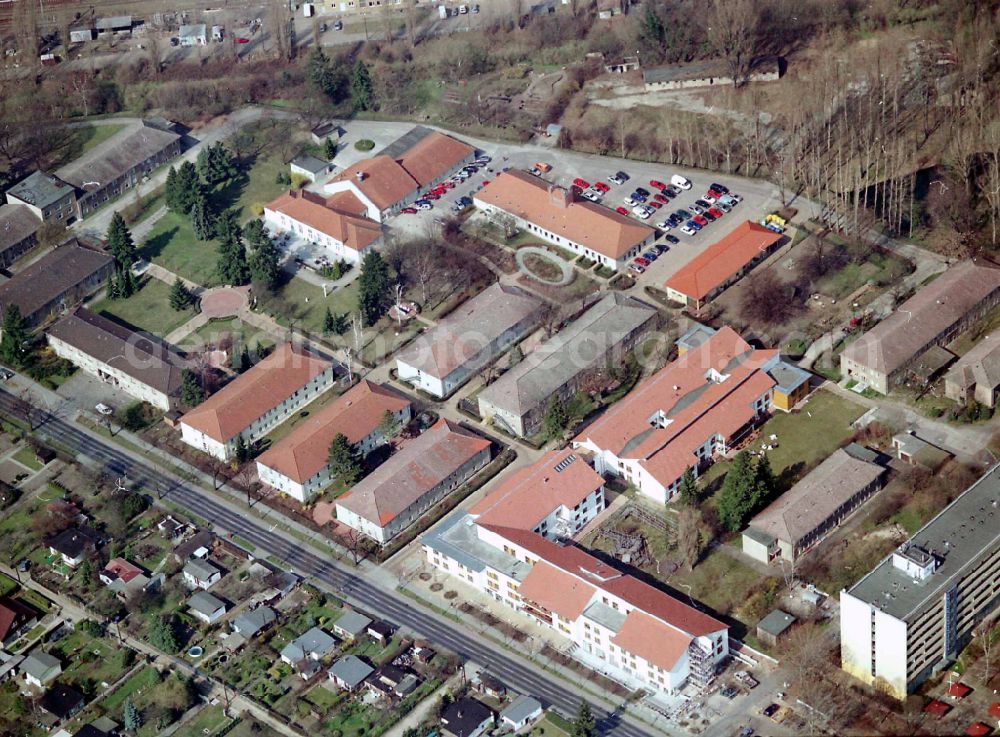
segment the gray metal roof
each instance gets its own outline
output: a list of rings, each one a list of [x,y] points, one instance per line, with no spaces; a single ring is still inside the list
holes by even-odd
[[[323,657],[333,650],[336,645],[336,641],[334,637],[317,627],[313,627],[285,646],[280,656],[294,662],[300,661],[308,656]]]
[[[374,672],[374,668],[370,665],[354,655],[349,655],[340,659],[332,666],[327,670],[331,677],[334,677],[346,683],[349,688],[353,688],[360,684],[370,675]]]
[[[354,611],[347,611],[334,622],[334,627],[355,636],[364,632],[372,622],[372,619],[364,615]]]
[[[546,403],[553,394],[582,372],[599,367],[609,351],[632,333],[655,320],[657,313],[655,309],[637,299],[615,292],[599,300],[578,318],[526,357],[480,394],[478,399],[521,417]]]
[[[13,196],[26,203],[43,209],[57,202],[73,192],[73,187],[55,176],[37,170],[7,190],[7,194]]]
[[[696,324],[677,340],[677,345],[688,350],[692,349],[701,345],[718,331],[708,326],[700,324]]]
[[[514,558],[479,540],[473,518],[466,512],[456,511],[420,539],[423,544],[473,571],[479,572],[488,567],[520,582],[526,578],[531,569],[530,565]]]
[[[212,614],[220,608],[225,608],[225,603],[214,595],[205,591],[199,591],[192,596],[188,601],[189,608],[207,616]]]
[[[41,224],[41,220],[29,207],[19,204],[5,204],[0,207],[0,253],[20,243],[36,232]]]
[[[192,24],[190,25],[181,25],[178,32],[178,38],[196,38],[205,37],[206,33],[206,24]]]
[[[40,680],[44,677],[52,670],[57,668],[61,668],[61,662],[55,657],[45,652],[39,651],[33,651],[23,661],[20,668],[20,672]]]
[[[767,369],[767,373],[779,384],[776,388],[784,394],[789,394],[804,383],[809,381],[811,375],[806,371],[796,366],[786,363],[783,361],[777,361],[773,367]]]
[[[937,561],[936,569],[922,581],[917,581],[894,564],[891,554],[848,591],[850,595],[873,606],[898,619],[906,619],[922,610],[927,602],[938,598],[968,572],[982,557],[995,551],[1000,543],[1000,466],[995,466],[915,534],[900,549],[916,549],[927,553]]]
[[[391,143],[379,152],[378,155],[388,156],[394,159],[400,158],[422,140],[435,131],[427,127],[417,125]]]
[[[743,531],[742,535],[766,547],[770,547],[777,539],[772,535],[754,528],[751,523],[750,527]]]
[[[502,711],[500,715],[502,719],[508,720],[516,724],[520,723],[526,719],[539,712],[542,708],[541,703],[536,699],[529,696],[521,695]]]
[[[201,580],[208,580],[212,575],[221,574],[221,570],[207,560],[199,559],[195,559],[190,561],[184,566],[183,573],[187,573]]]
[[[246,637],[251,637],[262,629],[276,620],[276,613],[269,607],[263,606],[251,611],[245,612],[234,619],[232,623],[232,628],[241,634]]]
[[[314,174],[319,174],[328,170],[330,166],[329,162],[323,160],[311,155],[305,154],[294,157],[291,161],[290,164]]]
[[[118,134],[99,144],[83,155],[55,172],[59,178],[83,190],[89,190],[96,186],[102,187],[116,180],[130,170],[166,149],[181,138],[178,134],[142,124],[138,126],[130,133]]]
[[[601,601],[595,600],[582,613],[584,617],[616,633],[621,629],[627,617],[626,614],[605,604]]]
[[[779,609],[776,609],[771,612],[758,623],[757,628],[775,637],[779,636],[787,630],[796,621],[795,617]]]
[[[116,16],[98,19],[95,26],[99,31],[120,28],[130,28],[133,24],[133,20],[131,15],[126,15],[122,16]]]

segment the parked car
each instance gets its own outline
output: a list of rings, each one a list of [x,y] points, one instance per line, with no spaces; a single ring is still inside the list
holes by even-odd
[[[623,200],[625,207],[632,207],[638,204],[638,201],[633,198],[634,197],[629,196]]]
[[[631,270],[637,274],[641,274],[645,272],[645,268],[638,264],[633,263],[629,265],[630,270]]]
[[[648,197],[651,193],[649,191],[641,187],[637,187],[635,191],[644,197]]]
[[[648,267],[650,263],[646,258],[642,257],[638,257],[634,259],[634,263],[644,268]]]
[[[343,23],[341,20],[337,20],[333,25],[333,29],[339,31],[343,29]]]
[[[656,227],[662,230],[669,230],[673,227],[673,223],[669,220],[663,220],[656,223]]]
[[[665,193],[670,195],[677,196],[683,191],[673,183],[664,188]]]
[[[630,179],[629,175],[623,171],[619,171],[612,175],[608,178],[612,183],[617,184],[622,184]]]
[[[103,403],[99,403],[95,406],[95,410],[100,414],[104,416],[109,416],[113,414],[114,410],[109,406]]]
[[[658,255],[661,255],[669,251],[669,246],[662,243],[653,245],[655,250]]]
[[[765,227],[773,232],[780,234],[784,232],[783,228],[775,223],[770,222],[765,224],[764,228]]]
[[[673,214],[678,218],[682,220],[689,219],[693,214],[687,210],[683,209],[679,209]]]
[[[723,185],[716,183],[711,183],[710,186],[711,189],[721,193],[722,194],[729,194],[729,189]]]
[[[671,178],[671,184],[683,190],[690,190],[692,187],[692,183],[686,178],[682,176],[678,175],[673,175]]]
[[[539,177],[541,176],[542,172],[536,167],[530,167],[532,168],[528,169],[528,173],[534,176]]]
[[[635,216],[643,220],[648,219],[651,215],[650,211],[644,210],[634,211]]]
[[[769,718],[773,718],[776,713],[780,710],[780,705],[773,703],[766,707],[762,711],[762,715]]]
[[[418,210],[414,207],[405,207],[401,209],[401,213],[404,214],[416,214]]]
[[[646,203],[647,208],[650,208],[654,210],[658,210],[662,207],[662,203],[652,200]]]
[[[328,28],[327,23],[324,22],[320,24],[320,32],[323,33],[327,32]]]
[[[581,189],[585,189],[590,187],[590,183],[580,178],[575,178],[573,181],[573,185],[580,187]]]
[[[680,241],[676,236],[670,235],[669,234],[665,236],[665,240],[669,242],[670,243],[675,245],[680,243]]]
[[[480,5],[476,4],[472,6],[471,12],[474,14],[478,14],[480,11]]]
[[[433,205],[431,202],[424,200],[420,200],[414,203],[415,207],[420,210],[428,210],[433,209]]]
[[[490,163],[492,160],[490,156],[486,155],[480,155],[474,162],[479,165],[484,165]]]
[[[658,258],[659,252],[653,249],[642,254],[642,258],[646,259],[649,262],[653,262]]]
[[[472,206],[473,202],[472,198],[467,196],[463,196],[457,199],[457,203],[466,206]]]
[[[755,733],[752,727],[746,726],[739,731],[738,737],[753,737]]]
[[[423,197],[424,200],[435,200],[440,199],[440,195],[433,192],[427,192]]]
[[[701,215],[697,215],[691,220],[699,225],[699,226],[704,227],[708,225],[709,221]]]
[[[666,185],[658,180],[654,179],[649,180],[649,185],[655,189],[662,190]]]
[[[581,193],[582,197],[589,200],[593,202],[599,202],[601,198],[599,194],[591,189],[587,189]]]
[[[709,209],[706,213],[706,215],[711,215],[714,219],[719,219],[723,216],[724,212],[716,207],[714,207]]]
[[[715,206],[715,209],[717,209],[724,213],[728,213],[732,211],[732,206],[720,200]]]
[[[666,196],[661,193],[653,195],[653,200],[662,204],[666,204],[670,200]]]
[[[629,212],[627,208],[623,206],[620,206],[615,209],[615,212],[623,216],[628,216]]]
[[[681,232],[689,236],[694,236],[697,232],[693,227],[692,229],[689,225],[685,225],[680,228]]]
[[[733,699],[739,695],[739,691],[731,685],[727,685],[720,690],[721,695],[728,699]]]
[[[540,172],[545,173],[549,173],[553,167],[550,164],[542,162],[537,162],[534,164],[534,168],[537,168]]]
[[[610,187],[606,184],[598,181],[593,184],[592,188],[602,193],[606,193],[610,191]]]
[[[178,37],[171,37],[170,40],[170,44],[173,48],[174,47],[178,46],[180,42]]]
[[[701,198],[695,200],[694,204],[706,209],[712,204]]]
[[[697,222],[693,219],[687,221],[686,225],[690,228],[694,229],[696,231],[700,231],[702,228],[701,224]]]
[[[701,215],[706,209],[697,204],[694,204],[689,206],[688,210],[696,215]]]
[[[715,220],[716,219],[712,214],[711,216],[710,211],[706,210],[705,212],[700,215],[700,217],[704,218],[706,221],[711,222]]]
[[[0,368],[0,380],[6,381],[14,377],[15,373],[5,368]]]
[[[710,205],[714,205],[717,201],[717,197],[714,196],[708,193],[706,193],[700,200]]]

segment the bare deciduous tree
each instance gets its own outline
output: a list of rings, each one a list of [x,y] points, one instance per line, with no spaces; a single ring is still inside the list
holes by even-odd
[[[713,0],[706,24],[709,42],[715,51],[726,59],[734,86],[738,87],[745,82],[759,42],[758,26],[762,11],[759,3],[754,0]]]

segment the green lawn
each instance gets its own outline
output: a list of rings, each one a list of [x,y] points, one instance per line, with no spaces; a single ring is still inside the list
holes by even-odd
[[[138,292],[128,299],[118,300],[105,299],[92,306],[93,311],[135,329],[145,331],[162,338],[194,317],[196,313],[192,308],[176,311],[170,307],[169,300],[170,286],[157,279],[147,278]]]
[[[838,448],[844,440],[854,434],[850,424],[864,413],[864,407],[823,389],[816,391],[801,409],[792,413],[778,411],[760,428],[759,438],[753,445],[753,449],[758,449],[772,434],[777,436],[778,447],[767,452],[774,473],[779,474],[785,469],[801,462],[805,468],[812,468]],[[704,475],[705,480],[709,481],[723,474],[728,467],[728,462],[717,462]]]
[[[259,297],[259,303],[264,311],[271,313],[280,324],[285,326],[294,325],[295,328],[318,334],[322,332],[323,321],[327,306],[333,314],[352,314],[358,311],[358,278],[330,293],[324,298],[321,288],[298,278],[292,278],[273,295],[264,295]],[[331,336],[331,340],[353,340],[348,333],[343,336]]]
[[[207,706],[198,713],[194,719],[175,733],[179,737],[210,737],[231,721],[224,714],[222,705],[215,706]]]
[[[230,341],[233,345],[246,345],[252,350],[258,347],[265,348],[275,345],[276,341],[272,335],[244,322],[238,318],[210,321],[180,341],[180,347],[189,351],[196,347],[204,345],[219,345]]]
[[[29,447],[21,447],[13,456],[14,459],[24,466],[34,471],[42,470],[43,466],[37,459],[34,450]]]
[[[531,731],[531,737],[570,737],[573,732],[573,726],[571,722],[549,711],[544,717]]]

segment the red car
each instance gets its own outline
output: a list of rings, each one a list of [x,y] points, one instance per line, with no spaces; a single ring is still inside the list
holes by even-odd
[[[662,203],[654,199],[654,200],[645,203],[646,206],[655,209],[653,210],[657,210],[662,207]]]
[[[629,213],[628,209],[622,206],[618,206],[615,211],[619,214],[626,217],[630,214]]]
[[[245,44],[250,42],[251,41],[247,38],[242,37],[238,37],[234,39],[237,44]]]
[[[665,195],[661,194],[657,194],[653,196],[653,200],[662,204],[665,204],[669,202],[669,199]]]
[[[444,195],[447,191],[447,189],[443,187],[435,187],[435,188],[431,190],[431,193],[439,196]]]
[[[597,182],[592,185],[594,189],[602,193],[606,193],[610,191],[610,187],[606,184],[602,182]]]
[[[712,215],[716,219],[720,219],[724,214],[722,210],[712,207],[707,212]]]
[[[649,185],[655,189],[661,190],[667,186],[664,183],[658,180],[653,179],[649,180]]]
[[[424,199],[431,200],[435,200],[440,199],[440,195],[433,192],[428,192],[430,193],[425,194],[423,198]]]
[[[589,187],[590,183],[580,178],[573,179],[573,185],[579,187],[581,190]]]
[[[717,200],[724,194],[714,189],[709,189],[706,194],[711,197]]]
[[[699,225],[703,227],[707,226],[710,223],[707,219],[700,215],[696,215],[691,219]]]
[[[406,214],[415,214],[417,213],[417,209],[412,207],[406,207],[401,209],[401,213]]]
[[[447,190],[453,189],[456,185],[455,182],[453,182],[449,180],[442,183],[440,186]]]
[[[634,259],[634,263],[644,268],[648,267],[650,263],[648,260],[642,257],[638,257]]]
[[[574,194],[581,194],[584,188],[579,185],[575,184],[571,185],[571,190],[572,190]]]

